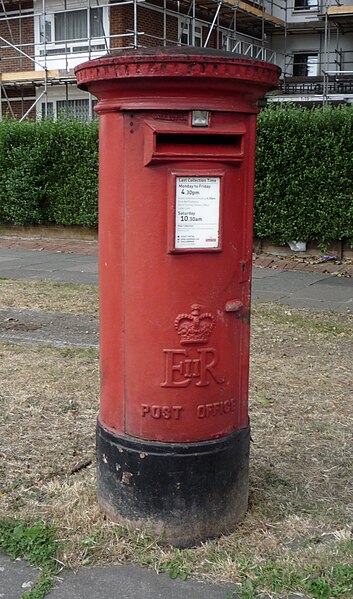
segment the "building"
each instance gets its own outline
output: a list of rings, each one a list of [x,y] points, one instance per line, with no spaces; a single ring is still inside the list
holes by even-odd
[[[306,104],[332,102],[353,102],[353,5],[346,1],[330,0],[183,0],[69,0],[0,0],[0,120],[6,114],[20,119],[65,116],[84,120],[92,118],[94,101],[90,96],[76,89],[73,67],[83,61],[105,55],[113,50],[151,46],[164,46],[187,45],[214,48],[278,64],[283,70],[281,90],[271,97],[272,101],[294,101]]]

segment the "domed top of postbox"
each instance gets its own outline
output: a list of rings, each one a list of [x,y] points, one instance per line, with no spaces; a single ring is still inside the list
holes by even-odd
[[[222,51],[184,47],[182,48],[151,48],[117,52],[105,57],[78,65],[75,69],[78,85],[81,89],[88,90],[99,98],[108,109],[107,100],[119,100],[119,109],[138,107],[147,109],[165,107],[168,100],[168,108],[188,108],[195,106],[219,109],[230,110],[239,109],[240,106],[248,110],[267,92],[278,87],[280,72],[279,67],[262,61],[251,60]]]

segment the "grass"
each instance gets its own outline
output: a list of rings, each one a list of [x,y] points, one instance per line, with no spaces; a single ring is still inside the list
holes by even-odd
[[[263,319],[267,318],[273,323],[294,329],[302,330],[310,334],[314,334],[318,333],[327,336],[344,336],[353,337],[353,313],[342,313],[331,311],[321,312],[305,309],[293,309],[288,307],[267,303],[259,303],[254,303],[252,311],[254,317],[258,316]]]
[[[352,496],[352,395],[352,315],[327,313],[256,304],[253,309],[250,396],[252,435],[250,498],[248,514],[235,532],[186,551],[164,546],[144,530],[135,530],[109,522],[96,504],[95,453],[94,429],[98,405],[98,352],[91,350],[63,350],[30,346],[0,345],[0,425],[3,432],[0,454],[0,476],[4,483],[0,496],[0,508],[4,522],[42,523],[55,533],[56,558],[66,567],[133,562],[184,579],[191,576],[203,581],[232,582],[245,599],[266,591],[277,598],[297,591],[316,599],[351,599],[353,595]],[[65,285],[73,306],[80,290]]]
[[[25,557],[31,565],[39,567],[41,570],[39,578],[34,587],[28,592],[22,594],[23,599],[42,599],[53,586],[53,577],[58,571],[58,563],[55,559],[57,548],[57,544],[55,540],[55,532],[53,528],[47,526],[41,521],[37,522],[31,526],[28,522],[22,521],[0,521],[0,551],[6,552],[13,560],[19,557]]]
[[[0,279],[0,308],[6,308],[27,309],[92,314],[98,313],[98,290],[97,286],[89,285],[79,285],[47,282],[25,281],[16,281],[8,279]]]
[[[316,599],[329,599],[333,597],[337,597],[350,596],[352,591],[353,577],[352,565],[347,564],[345,565],[338,564],[332,567],[327,562],[323,571],[323,557],[317,563],[313,562],[307,566],[303,566],[301,569],[295,570],[288,567],[288,561],[282,561],[270,560],[265,564],[256,566],[246,573],[245,582],[241,585],[242,597],[248,597],[252,599],[261,588],[268,588],[273,595],[282,592],[284,588],[288,591],[295,592],[300,588],[302,592],[308,594]]]

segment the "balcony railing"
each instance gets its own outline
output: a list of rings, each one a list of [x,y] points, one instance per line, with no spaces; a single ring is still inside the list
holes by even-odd
[[[242,40],[234,40],[230,49],[233,53],[242,55],[252,59],[258,60],[265,61],[276,64],[277,58],[276,52],[272,49],[257,45],[254,43]]]
[[[349,75],[339,75],[326,77],[324,76],[320,77],[300,78],[292,77],[284,79],[281,86],[281,91],[283,94],[294,95],[314,95],[353,94],[353,73]]]

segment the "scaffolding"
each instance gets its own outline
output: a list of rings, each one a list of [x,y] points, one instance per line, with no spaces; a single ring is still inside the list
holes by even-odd
[[[193,46],[219,49],[250,58],[279,64],[283,70],[283,85],[279,96],[300,94],[320,97],[323,102],[328,101],[333,91],[340,89],[352,94],[353,49],[342,51],[339,40],[342,33],[353,31],[353,6],[343,6],[339,0],[318,0],[314,18],[312,10],[302,11],[296,10],[306,2],[275,0],[97,0],[87,0],[80,2],[73,0],[57,0],[54,5],[52,0],[0,0],[0,120],[5,112],[22,120],[34,116],[40,106],[44,117],[50,115],[48,99],[53,89],[62,90],[68,104],[75,82],[73,67],[80,62],[125,49],[155,46]],[[293,34],[316,32],[322,41],[317,55],[318,71],[316,76],[296,76],[291,41]],[[79,26],[74,26],[78,13],[87,12],[87,21]],[[93,99],[89,100],[89,117],[93,114]],[[349,51],[352,53],[352,65],[345,71],[346,64],[350,65]],[[293,15],[302,14],[302,19],[293,19]],[[308,0],[308,8],[313,8],[313,0]]]
[[[285,24],[283,49],[284,55],[282,92],[290,99],[296,99],[300,98],[323,104],[337,102],[341,103],[347,100],[353,99],[353,38],[350,39],[349,47],[342,48],[341,42],[344,35],[353,33],[353,6],[344,5],[340,0],[318,0],[312,2],[305,15],[301,12],[302,17],[300,21],[290,21],[289,14],[294,12],[295,4],[293,0],[285,5]],[[310,50],[308,46],[296,51],[291,51],[290,44],[291,36],[309,34],[316,37],[316,48]],[[305,64],[305,58],[310,61]]]
[[[116,0],[109,1],[93,0],[74,4],[68,0],[62,0],[62,9],[54,10],[51,0],[35,0],[32,5],[26,0],[18,1],[0,0],[0,120],[5,111],[21,120],[34,113],[38,104],[45,100],[44,116],[48,115],[47,106],[48,91],[54,86],[64,86],[68,96],[67,87],[75,83],[73,68],[77,62],[108,54],[116,49],[136,48],[150,46],[180,46],[185,45],[216,48],[255,59],[276,62],[276,54],[270,47],[266,37],[275,29],[284,27],[284,22],[276,16],[276,2],[228,0]],[[70,16],[79,10],[88,10],[87,30],[74,38],[69,30]],[[60,30],[60,43],[50,39],[51,30],[60,23],[65,25],[66,35]],[[121,27],[112,27],[112,14]],[[91,20],[92,15],[101,19],[99,26]],[[103,11],[110,16],[104,21],[100,15]],[[22,110],[15,110],[17,104],[23,106]],[[93,28],[99,29],[99,40]]]

